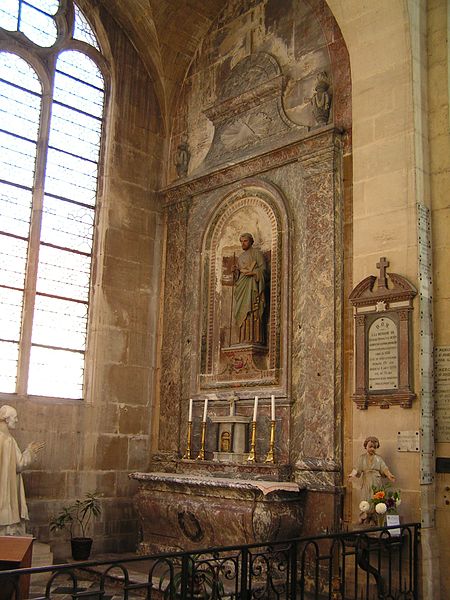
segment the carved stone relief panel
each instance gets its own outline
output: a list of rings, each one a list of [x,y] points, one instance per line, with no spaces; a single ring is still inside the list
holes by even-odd
[[[203,300],[203,336],[200,384],[202,388],[227,387],[232,383],[238,385],[275,385],[279,380],[280,313],[281,277],[281,216],[275,197],[269,190],[255,186],[243,186],[224,199],[213,218],[204,240],[204,255],[203,275],[206,283],[203,287],[206,296]]]
[[[233,68],[224,82],[217,103],[205,110],[205,114],[213,123],[215,130],[211,146],[205,160],[207,165],[225,161],[237,152],[256,147],[273,138],[279,138],[292,130],[299,129],[285,115],[282,100],[284,79],[277,61],[267,53],[261,52],[246,57]]]

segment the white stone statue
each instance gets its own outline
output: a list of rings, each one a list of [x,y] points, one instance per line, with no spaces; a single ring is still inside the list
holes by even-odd
[[[25,527],[25,521],[29,519],[23,482],[21,472],[27,468],[35,459],[37,454],[44,447],[44,442],[31,442],[22,453],[10,431],[15,429],[18,421],[17,412],[14,408],[8,405],[3,405],[0,409],[0,536],[13,535],[21,536],[26,534]]]

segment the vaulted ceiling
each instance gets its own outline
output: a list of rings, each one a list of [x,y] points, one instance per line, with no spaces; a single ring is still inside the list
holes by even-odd
[[[181,86],[190,64],[201,41],[213,21],[227,2],[227,0],[97,0],[104,10],[107,10],[128,36],[138,52],[155,82],[163,113],[168,117],[176,99],[177,92]]]

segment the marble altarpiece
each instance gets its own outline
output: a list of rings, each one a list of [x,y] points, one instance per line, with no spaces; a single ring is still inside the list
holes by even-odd
[[[213,532],[224,528],[231,511],[239,515],[240,526],[232,534],[235,543],[272,539],[319,530],[336,522],[341,500],[340,418],[342,235],[342,134],[321,118],[314,127],[301,127],[288,119],[282,106],[283,75],[274,57],[257,52],[232,69],[215,104],[204,112],[216,126],[210,149],[201,167],[168,187],[164,193],[167,229],[166,264],[162,302],[162,346],[158,451],[153,455],[149,473],[131,475],[141,483],[135,504],[144,523],[144,551],[181,547],[172,535],[175,530],[185,549],[231,542]],[[261,334],[241,337],[235,307],[236,268],[243,252],[241,235],[250,233],[257,256],[264,260],[264,310],[259,312]],[[246,427],[238,460],[219,460],[220,449],[233,452],[232,433],[223,425],[231,420]],[[255,395],[259,397],[256,431],[256,461],[248,462],[248,436]],[[276,403],[274,463],[265,463],[269,441],[272,394]],[[193,400],[192,456],[187,461],[185,454],[189,399]],[[196,460],[201,442],[201,424],[204,399],[208,398],[204,460]],[[159,533],[152,530],[151,521],[166,524]],[[245,137],[235,134],[251,121]],[[311,493],[316,508],[310,513]]]

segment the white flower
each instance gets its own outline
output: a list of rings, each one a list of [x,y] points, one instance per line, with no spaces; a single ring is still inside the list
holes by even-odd
[[[380,502],[375,507],[376,512],[381,515],[382,514],[386,513],[387,509],[386,503]]]
[[[360,502],[359,507],[360,512],[368,512],[370,508],[370,505],[368,501],[364,500]]]
[[[401,499],[399,498],[395,501],[396,507],[399,507],[401,503]]]

